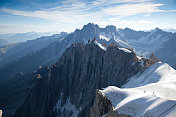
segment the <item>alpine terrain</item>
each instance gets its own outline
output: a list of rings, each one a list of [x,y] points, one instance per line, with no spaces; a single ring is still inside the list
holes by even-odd
[[[118,29],[112,25],[102,28],[95,24],[89,23],[81,29],[77,29],[73,32],[69,34],[64,32],[50,36],[46,36],[25,42],[7,45],[1,47],[0,62],[0,93],[3,94],[0,98],[0,112],[3,113],[3,117],[90,117],[107,117],[130,116],[138,117],[142,116],[146,117],[151,116],[172,116],[175,112],[175,70],[170,65],[174,67],[176,65],[174,57],[175,52],[173,48],[175,47],[175,33],[166,32],[158,28],[148,32],[140,31],[136,31],[128,28],[122,29]]]

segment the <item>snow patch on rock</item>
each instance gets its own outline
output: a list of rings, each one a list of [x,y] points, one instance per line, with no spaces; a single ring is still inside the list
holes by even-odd
[[[102,32],[99,36],[100,39],[103,39],[107,41],[107,43],[110,39],[109,36],[108,38],[104,32]]]
[[[131,51],[125,48],[118,48],[121,50],[127,53],[131,53]]]
[[[98,46],[105,51],[106,51],[107,48],[105,47],[97,41],[95,39],[94,43]]]
[[[67,115],[69,111],[70,112],[72,113],[71,117],[77,117],[81,109],[82,108],[77,109],[76,106],[71,103],[69,97],[66,101],[66,102],[62,107],[61,104],[61,100],[59,99],[54,108],[54,111],[55,109],[58,113],[59,109],[62,113],[65,112],[66,112]],[[61,96],[62,98],[62,93]]]

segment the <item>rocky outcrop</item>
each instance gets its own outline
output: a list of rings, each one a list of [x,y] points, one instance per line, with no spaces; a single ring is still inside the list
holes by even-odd
[[[107,97],[102,94],[98,89],[96,92],[96,96],[95,98],[93,107],[90,108],[90,117],[103,117],[101,116],[106,117],[130,117],[132,116],[122,114],[118,114],[118,112],[112,109],[114,108],[111,103],[107,98]]]
[[[144,66],[147,67],[151,66],[152,65],[157,62],[160,62],[160,60],[152,53],[150,57],[148,58],[150,59],[142,58],[142,59],[144,62]]]
[[[93,107],[91,107],[90,112],[90,117],[101,117],[107,113],[111,110],[112,110],[113,107],[112,106],[111,102],[104,96],[102,94],[99,90],[96,90],[96,97],[95,98]]]

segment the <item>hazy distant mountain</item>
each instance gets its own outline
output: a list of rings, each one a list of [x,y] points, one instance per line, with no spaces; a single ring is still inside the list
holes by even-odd
[[[2,56],[4,54],[10,49],[17,45],[19,43],[14,43],[12,44],[8,44],[0,47],[0,61],[2,61],[1,55]]]
[[[32,40],[38,38],[42,36],[49,36],[57,33],[55,32],[26,32],[28,33],[23,33],[9,34],[0,34],[0,39],[3,39],[9,42],[9,43],[13,43],[24,42],[28,40]]]
[[[10,49],[7,50],[5,54],[2,54],[0,63],[1,67],[0,70],[1,76],[0,78],[3,79],[10,75],[20,72],[31,72],[34,70],[35,70],[41,65],[48,62],[53,59],[52,56],[49,55],[52,54],[55,52],[55,48],[53,49],[49,47],[47,48],[47,47],[49,44],[54,45],[56,44],[64,38],[67,34],[65,33],[61,33],[61,34],[50,36],[42,37],[35,40],[31,40],[17,45]],[[64,45],[60,47],[60,51],[63,46],[64,49]],[[43,50],[40,54],[40,49],[41,51],[43,48]],[[57,56],[56,57],[58,60]],[[44,49],[45,47],[46,49]],[[51,60],[50,58],[51,56]],[[51,44],[52,43],[54,44]]]
[[[29,40],[29,41],[18,44],[4,53],[4,54],[0,56],[1,60],[0,63],[0,67],[1,67],[6,64],[18,59],[25,56],[26,55],[32,52],[35,52],[48,46],[50,43],[61,40],[67,35],[66,33],[62,32],[63,33],[53,35],[51,36],[45,36],[38,38],[34,40]]]
[[[8,44],[9,42],[7,40],[1,39],[0,40],[0,47]]]
[[[127,43],[127,46],[134,48],[137,54],[143,56],[147,56],[147,57],[152,53],[153,53],[157,50],[162,47],[163,43],[170,39],[170,38],[172,34],[173,33],[169,33],[161,30],[162,29],[157,28],[149,32],[139,31],[135,31],[131,29],[127,28],[123,29],[125,30],[121,30],[120,28],[119,32],[121,33],[122,37],[120,40],[125,39],[125,43]]]
[[[176,33],[174,33],[168,41],[164,43],[162,47],[156,51],[155,50],[155,55],[161,59],[162,61],[167,63],[176,69],[176,49],[175,51],[176,43]]]
[[[168,28],[170,29],[162,29],[165,31],[169,32],[176,33],[176,29],[172,28]]]

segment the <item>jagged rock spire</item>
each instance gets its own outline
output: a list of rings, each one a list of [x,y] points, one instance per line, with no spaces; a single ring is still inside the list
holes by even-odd
[[[150,60],[159,61],[161,61],[153,54],[155,53],[152,53],[149,58]]]

